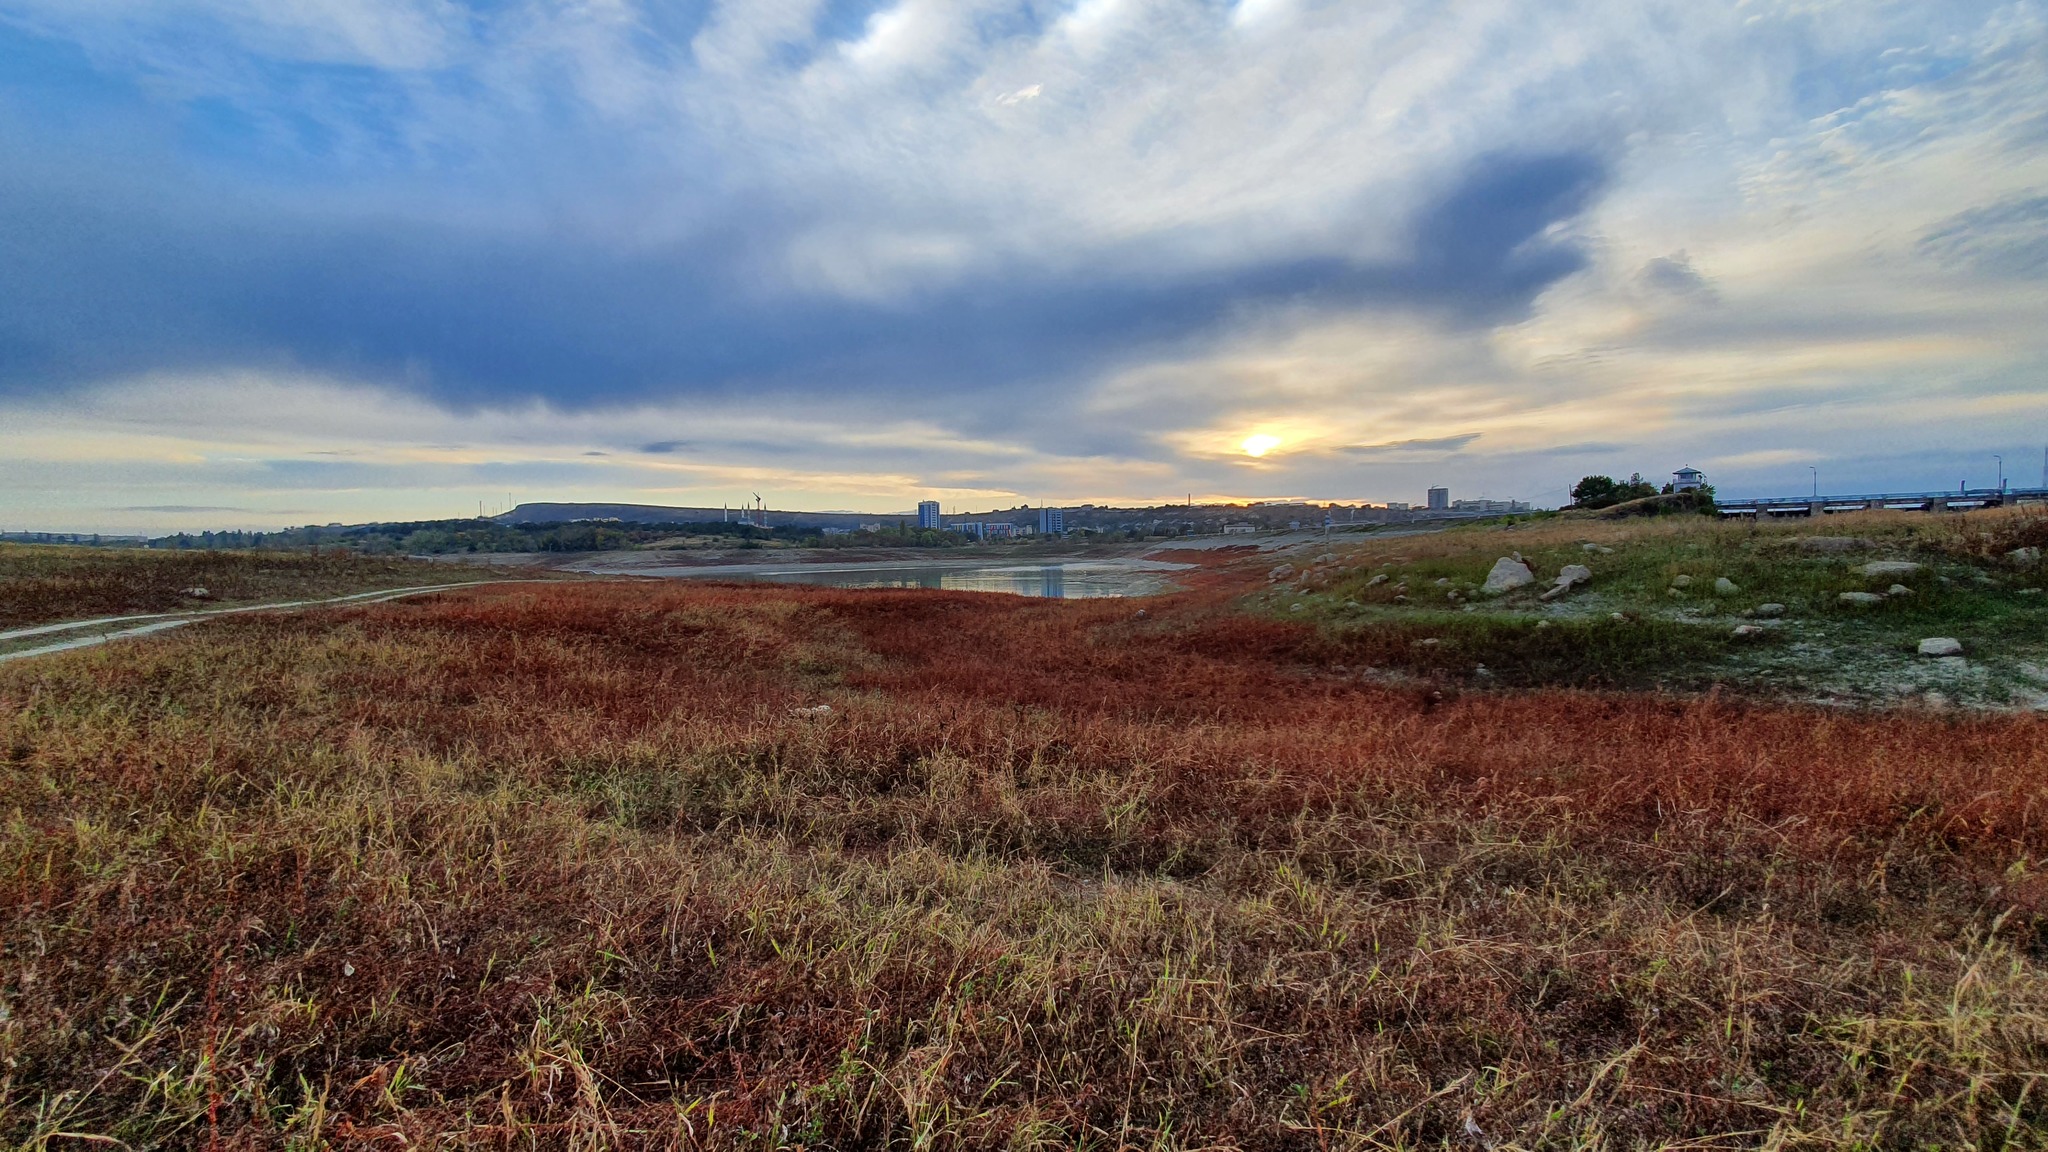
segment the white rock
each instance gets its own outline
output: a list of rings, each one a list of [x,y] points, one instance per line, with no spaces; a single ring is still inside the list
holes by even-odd
[[[202,599],[210,598],[210,591],[204,587],[192,587],[183,590],[183,595],[193,598]]]
[[[2043,590],[2040,588],[2021,588],[2016,591],[2014,595],[2027,596],[2037,596],[2042,595]]]
[[[1886,595],[1894,597],[1899,596],[1908,596],[1912,595],[1912,589],[1902,584],[1893,584],[1887,590]]]
[[[2017,565],[2024,566],[2038,565],[2042,561],[2043,549],[2037,546],[2027,546],[2014,549],[2007,553],[2007,558]]]
[[[1874,578],[1888,577],[1892,578],[1909,577],[1918,573],[1923,565],[1916,562],[1908,561],[1887,560],[1869,562],[1854,570],[1864,576]]]
[[[1500,557],[1491,569],[1481,589],[1482,594],[1496,595],[1534,583],[1535,577],[1526,564],[1511,557]]]
[[[1292,612],[1299,612],[1304,610],[1304,604],[1298,602],[1291,605],[1290,610]]]
[[[1550,620],[1538,620],[1534,627],[1539,630],[1550,628],[1552,625]]]
[[[1440,644],[1440,640],[1436,638],[1425,638],[1415,641],[1416,646],[1432,647]]]
[[[1615,621],[1626,622],[1628,618],[1624,613],[1616,611],[1610,614],[1610,618]]]
[[[1866,592],[1851,591],[1839,593],[1838,602],[1848,605],[1865,607],[1872,606],[1882,603],[1884,599],[1882,595]]]
[[[1390,577],[1385,573],[1381,573],[1372,577],[1367,583],[1366,587],[1372,587],[1377,586],[1387,581]]]
[[[799,707],[791,709],[791,715],[799,717],[816,718],[828,717],[834,712],[830,705],[821,704],[807,707]]]
[[[1553,600],[1567,593],[1576,585],[1589,582],[1592,576],[1591,570],[1583,565],[1564,565],[1555,579],[1553,587],[1542,593],[1540,599]]]
[[[1786,611],[1786,605],[1774,602],[1757,605],[1753,611],[1757,617],[1779,617]]]
[[[1962,655],[1963,647],[1959,639],[1948,637],[1931,637],[1920,640],[1918,646],[1918,654],[1924,656],[1941,657]]]
[[[1732,634],[1737,637],[1751,637],[1763,634],[1767,629],[1760,625],[1752,624],[1742,624],[1735,627]]]
[[[1725,577],[1718,577],[1714,584],[1714,590],[1717,595],[1726,596],[1740,593],[1740,588],[1733,581]]]
[[[1687,588],[1692,584],[1693,578],[1689,575],[1685,574],[1681,574],[1674,577],[1671,582],[1671,586],[1679,588]]]
[[[1293,571],[1292,565],[1286,564],[1282,564],[1270,570],[1268,577],[1269,581],[1277,581],[1291,575]]]

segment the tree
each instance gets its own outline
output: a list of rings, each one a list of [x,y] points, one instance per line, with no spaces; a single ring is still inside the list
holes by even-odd
[[[1618,482],[1604,475],[1593,475],[1582,478],[1572,490],[1575,507],[1590,509],[1604,508],[1628,501],[1657,495],[1656,487],[1643,479],[1639,473],[1633,473],[1627,482]]]

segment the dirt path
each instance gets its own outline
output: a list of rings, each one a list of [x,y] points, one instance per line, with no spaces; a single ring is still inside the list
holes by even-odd
[[[99,618],[42,625],[0,631],[0,646],[36,637],[72,632],[88,633],[29,648],[0,653],[0,662],[85,648],[118,639],[146,635],[187,625],[215,616],[254,612],[294,610],[336,605],[370,604],[409,596],[512,581],[484,580],[364,592],[323,599],[277,602],[181,612],[142,614]]]

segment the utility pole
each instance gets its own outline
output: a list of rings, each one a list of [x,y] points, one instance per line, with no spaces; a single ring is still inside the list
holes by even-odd
[[[1997,463],[1998,487],[2001,494],[2004,492],[2005,486],[2002,455],[1998,454],[1994,454],[1994,459]]]

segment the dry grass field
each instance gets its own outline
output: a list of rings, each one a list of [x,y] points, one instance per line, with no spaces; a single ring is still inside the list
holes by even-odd
[[[0,628],[126,614],[168,612],[227,604],[340,595],[376,589],[459,581],[464,576],[444,565],[393,557],[366,557],[343,551],[251,552],[0,544]]]
[[[0,667],[0,1143],[23,1148],[1736,1148],[2038,1148],[2048,1144],[2048,730],[2030,716],[1842,713],[1662,695],[1401,689],[1350,677],[1317,627],[1232,612],[1227,587],[1138,604],[813,588],[587,583],[501,586],[319,614],[219,619],[160,639]]]

